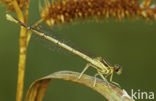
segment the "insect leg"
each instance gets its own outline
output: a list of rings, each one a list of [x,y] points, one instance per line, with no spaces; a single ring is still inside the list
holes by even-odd
[[[104,77],[102,73],[98,72],[98,73],[101,77],[106,83],[109,87],[109,85],[107,79]]]
[[[88,68],[89,66],[93,66],[89,63],[87,63],[87,64],[81,73],[79,77],[79,80],[81,78],[84,73]]]
[[[117,83],[113,81],[112,82],[113,76],[113,72],[110,77],[110,82],[118,86],[119,87],[121,86]]]
[[[98,74],[100,73],[96,73],[94,76],[95,78],[93,86],[94,88],[96,84],[96,76],[100,75]]]

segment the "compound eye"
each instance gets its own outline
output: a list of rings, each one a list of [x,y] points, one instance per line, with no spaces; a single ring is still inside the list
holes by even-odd
[[[119,66],[118,64],[114,66],[114,71],[117,72],[120,70],[120,64]]]

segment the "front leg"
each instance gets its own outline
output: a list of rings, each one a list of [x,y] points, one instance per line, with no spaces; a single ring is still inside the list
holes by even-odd
[[[113,72],[110,77],[110,81],[111,83],[116,85],[121,88],[119,84],[113,81],[112,82],[113,76]]]

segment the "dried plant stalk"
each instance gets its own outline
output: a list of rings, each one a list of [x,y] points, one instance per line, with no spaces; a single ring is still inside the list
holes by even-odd
[[[109,101],[134,101],[126,92],[125,90],[121,90],[121,89],[111,84],[108,85],[107,83],[100,79],[97,79],[96,85],[97,86],[93,87],[94,81],[95,78],[84,74],[81,78],[81,79],[78,78],[80,74],[80,73],[69,71],[62,71],[54,73],[42,78],[35,81],[32,84],[28,90],[26,98],[26,101],[42,101],[47,88],[48,88],[48,84],[50,83],[51,79],[60,79],[69,81],[74,82],[85,85],[93,89],[97,92],[103,96]]]
[[[5,5],[8,6],[8,11],[14,11],[12,12],[17,11],[14,9],[16,9],[12,3],[12,1],[18,2],[17,3],[20,9],[24,9],[27,4],[28,0],[1,0],[0,3]]]
[[[23,94],[24,82],[25,67],[26,61],[26,47],[27,49],[26,42],[27,44],[26,39],[26,29],[23,27],[21,27],[20,36],[19,42],[20,46],[19,44],[20,50],[19,55],[18,70],[18,75],[17,86],[16,101],[22,101]],[[24,22],[24,16],[19,6],[18,7],[18,3],[14,0],[13,2],[12,0],[12,5],[14,6],[16,13],[20,21]]]
[[[19,54],[18,70],[17,90],[16,97],[16,101],[22,101],[23,96],[24,80],[25,69],[26,61],[26,55],[27,45],[29,40],[27,40],[27,38],[26,29],[23,27],[22,26],[20,32],[19,47],[20,47]],[[10,8],[7,10],[14,11],[15,11],[19,20],[24,23],[27,24],[28,15],[28,11],[29,5],[30,0],[2,0],[4,1],[0,2],[5,4]],[[25,5],[27,5],[25,9],[25,15],[23,14],[22,9],[23,9]]]

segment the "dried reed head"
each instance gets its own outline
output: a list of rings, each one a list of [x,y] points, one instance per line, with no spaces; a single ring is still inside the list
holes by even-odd
[[[155,5],[151,5],[151,0],[145,0],[141,3],[143,4],[139,4],[139,0],[65,0],[53,1],[51,4],[47,1],[49,0],[45,0],[45,6],[41,9],[41,13],[40,13],[42,18],[46,23],[47,24],[50,26],[61,24],[65,22],[70,22],[77,19],[82,19],[95,18],[99,20],[105,18],[110,18],[112,17],[119,20],[127,18],[140,18],[149,19],[151,20],[156,19],[156,7]]]
[[[1,0],[0,3],[5,5],[8,6],[8,11],[15,11],[14,6],[12,4],[12,0]],[[25,7],[25,6],[28,0],[16,0],[21,10],[22,9]]]

